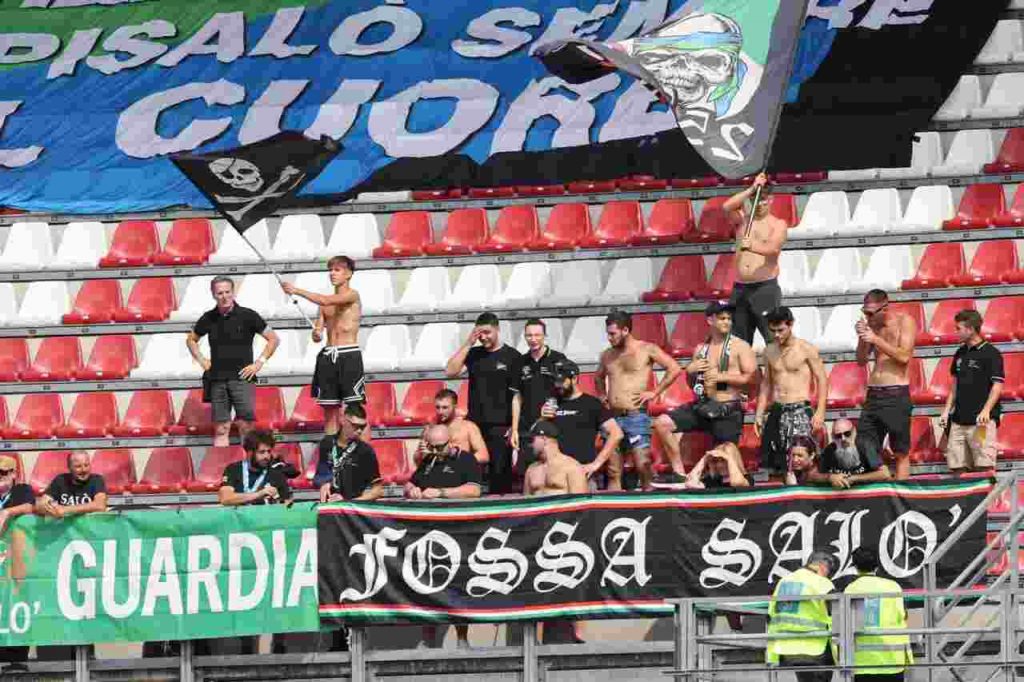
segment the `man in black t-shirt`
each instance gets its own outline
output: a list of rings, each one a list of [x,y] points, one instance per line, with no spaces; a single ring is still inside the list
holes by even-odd
[[[202,315],[187,336],[186,344],[192,356],[203,369],[204,402],[212,403],[212,417],[215,424],[214,446],[228,446],[233,407],[239,430],[243,438],[255,419],[252,381],[278,347],[279,338],[257,312],[236,304],[233,279],[219,275],[211,280],[211,292],[218,305]],[[252,348],[254,338],[258,333],[268,341],[261,355],[254,363]],[[205,358],[199,350],[199,339],[206,334],[210,337],[210,358]]]
[[[336,435],[326,434],[319,444],[319,459],[314,484],[320,487],[320,503],[344,500],[371,501],[383,496],[383,485],[375,452],[372,447],[360,438],[368,427],[366,411],[361,403],[347,403],[342,413],[339,430]]]
[[[520,392],[513,396],[513,400],[521,401],[517,421],[513,425],[516,436],[512,446],[520,448],[520,456],[516,467],[521,471],[525,471],[532,460],[532,450],[528,441],[528,433],[534,422],[539,419],[542,406],[553,397],[553,390],[555,383],[553,368],[559,363],[568,359],[560,352],[549,348],[546,344],[546,324],[540,318],[530,318],[526,323],[523,333],[529,350],[521,355],[521,369]]]
[[[8,546],[6,578],[13,578],[22,574],[27,549],[25,533],[19,530],[8,531],[8,524],[16,517],[33,512],[35,500],[31,487],[23,483],[17,483],[17,461],[12,457],[3,454],[0,458],[0,534],[5,534],[4,538]],[[0,663],[8,663],[3,672],[10,673],[27,670],[26,664],[30,648],[24,645],[15,647],[0,647]]]
[[[948,430],[946,457],[951,472],[958,473],[965,471],[992,470],[996,467],[997,437],[996,432],[1001,411],[999,402],[1005,381],[1004,364],[1001,352],[981,336],[983,318],[976,310],[966,309],[955,314],[956,330],[962,344],[955,353],[951,367],[954,381],[940,417],[940,427]]]
[[[520,391],[522,357],[517,351],[500,340],[498,318],[492,313],[483,313],[478,317],[473,331],[464,343],[447,362],[446,376],[457,379],[466,368],[469,382],[468,418],[480,428],[489,454],[489,485],[491,494],[509,494],[518,492],[521,488],[514,469],[512,445],[519,440],[511,426],[519,420],[520,402],[512,399]]]
[[[221,487],[217,490],[220,504],[227,506],[236,506],[287,503],[291,504],[292,492],[283,472],[279,469],[272,467],[273,451],[276,441],[272,433],[261,429],[257,429],[248,432],[243,439],[243,448],[246,453],[246,459],[225,466]]]
[[[842,418],[835,421],[832,428],[832,442],[823,449],[818,460],[817,470],[811,469],[805,473],[804,482],[808,484],[830,485],[836,489],[847,489],[859,484],[887,481],[891,479],[890,471],[877,455],[874,448],[861,449],[858,445],[856,428],[849,419]],[[794,440],[793,446],[815,445],[811,437],[801,436]]]
[[[624,438],[623,433],[610,410],[596,397],[582,392],[578,385],[579,366],[567,359],[555,364],[553,370],[556,405],[545,404],[540,415],[554,422],[558,432],[557,440],[561,452],[576,459],[582,466],[585,474],[591,481],[594,474],[602,469]],[[596,439],[599,434],[603,434],[603,442],[600,454],[596,450]]]
[[[46,490],[36,503],[36,513],[45,516],[60,518],[64,516],[106,511],[107,507],[107,494],[104,480],[101,475],[91,473],[91,460],[86,452],[72,452],[67,459],[69,472],[57,475],[51,482]]]

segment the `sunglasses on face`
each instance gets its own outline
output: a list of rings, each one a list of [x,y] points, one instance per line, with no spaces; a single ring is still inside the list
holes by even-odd
[[[0,469],[0,476],[6,476],[15,473],[15,470],[11,469]]]
[[[885,310],[889,306],[886,304],[874,310],[870,310],[862,307],[861,311],[866,317],[870,317]]]
[[[847,431],[834,433],[833,438],[835,439],[844,439],[848,437],[852,436],[853,432],[851,429]]]
[[[350,421],[349,423],[351,427],[355,431],[362,431],[368,426],[368,422],[354,422]]]

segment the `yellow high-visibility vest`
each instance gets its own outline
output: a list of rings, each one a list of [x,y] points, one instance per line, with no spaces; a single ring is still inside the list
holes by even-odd
[[[906,612],[900,585],[892,580],[871,575],[863,575],[852,582],[845,590],[845,594],[863,594],[898,593],[899,596],[885,597],[869,597],[853,601],[855,627],[857,631],[907,629]],[[864,674],[889,674],[903,672],[913,661],[909,635],[892,634],[888,635],[857,634],[855,638],[854,666],[882,666],[864,670]]]
[[[769,606],[769,616],[768,633],[787,633],[831,630],[832,621],[825,600],[810,600],[777,602],[775,597],[786,596],[827,595],[835,590],[830,580],[806,568],[800,568],[779,581]],[[769,640],[766,651],[766,660],[770,663],[777,663],[780,656],[806,655],[811,656],[821,655],[830,644],[829,636],[813,636],[815,637]]]

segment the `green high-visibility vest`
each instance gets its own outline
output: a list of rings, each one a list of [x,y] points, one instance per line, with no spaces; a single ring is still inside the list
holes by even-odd
[[[869,632],[873,629],[883,630],[906,629],[906,613],[900,585],[892,580],[871,575],[863,575],[852,582],[845,590],[846,595],[891,593],[900,595],[889,597],[869,597],[853,600],[854,621],[857,632]],[[855,666],[882,666],[864,670],[863,674],[889,674],[903,672],[913,661],[909,636],[897,634],[883,635],[857,634],[855,638],[855,644],[853,660]]]
[[[776,601],[775,596],[826,595],[835,590],[831,581],[806,568],[801,568],[788,575],[778,583],[769,606],[769,616],[768,633],[787,633],[831,630],[832,621],[825,600]],[[766,651],[766,661],[777,664],[779,656],[807,655],[814,656],[822,654],[830,643],[830,638],[825,635],[803,638],[791,638],[769,641]]]

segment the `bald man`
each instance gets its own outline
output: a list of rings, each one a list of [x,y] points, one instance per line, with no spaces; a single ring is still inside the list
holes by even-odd
[[[875,449],[858,447],[856,428],[850,420],[843,418],[835,421],[832,430],[832,441],[820,454],[817,471],[813,469],[807,472],[805,481],[810,484],[829,485],[836,489],[847,489],[855,485],[874,482],[887,481],[891,479],[890,471],[877,455]]]

